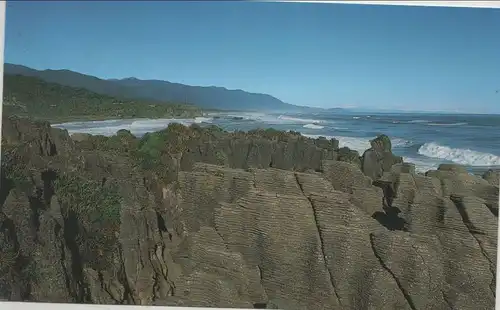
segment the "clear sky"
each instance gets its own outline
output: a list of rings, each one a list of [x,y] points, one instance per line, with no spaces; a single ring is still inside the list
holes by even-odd
[[[490,113],[500,113],[500,9],[440,8],[294,3],[227,2],[153,2],[131,1],[102,2],[92,1],[83,2],[65,1],[41,2],[9,1],[7,5],[5,61],[40,69],[68,69],[105,78],[136,77],[142,79],[157,79],[194,85],[217,86],[271,94],[291,104],[325,107],[350,107],[422,110],[441,110]]]

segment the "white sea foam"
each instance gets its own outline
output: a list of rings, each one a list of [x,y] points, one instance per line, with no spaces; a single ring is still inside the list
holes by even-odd
[[[469,124],[465,122],[460,122],[458,123],[429,123],[426,125],[431,126],[463,126]]]
[[[322,120],[310,119],[306,119],[293,117],[284,115],[280,115],[279,117],[278,115],[278,119],[283,120],[289,122],[308,123],[318,124],[323,122]]]
[[[311,124],[318,125],[325,122],[324,120],[312,119],[303,118],[295,117],[284,115],[277,115],[269,114],[254,112],[243,112],[239,113],[214,113],[206,114],[212,117],[215,116],[219,116],[223,118],[236,118],[244,120],[251,121],[261,122],[272,125],[291,124]]]
[[[164,129],[171,123],[178,123],[186,125],[190,125],[194,123],[195,119],[133,119],[131,120],[91,121],[92,122],[75,122],[52,125],[55,127],[65,129],[71,134],[76,133],[88,133],[94,135],[112,136],[118,131],[122,129],[129,130],[133,135],[140,136],[148,132],[152,132]]]
[[[167,128],[170,124],[175,123],[182,124],[188,126],[194,123],[196,121],[193,119],[157,119],[151,120],[143,120],[135,121],[131,124],[129,129],[132,134],[140,136],[146,134],[144,133],[152,132],[160,130]]]
[[[219,116],[226,119],[232,120],[236,119],[239,120],[252,121],[261,122],[272,125],[277,125],[287,123],[292,123],[289,121],[281,119],[275,115],[265,114],[266,113],[250,112],[242,112],[240,113],[218,113],[208,114],[211,116]]]
[[[439,166],[440,162],[430,159],[419,159],[411,157],[403,157],[404,162],[412,163],[415,164],[415,168],[416,172],[424,173],[430,170],[436,170]]]
[[[93,121],[82,121],[72,122],[53,124],[50,126],[57,128],[65,128],[63,129],[72,128],[94,127],[96,126],[113,126],[117,124],[117,123],[122,124],[130,122],[134,120],[125,120],[117,119],[119,120],[115,120]]]
[[[414,120],[408,121],[408,123],[416,123],[414,124],[423,123],[430,123],[430,121],[429,120],[421,119],[418,119]]]
[[[323,129],[324,127],[319,125],[313,124],[307,124],[303,126],[304,128],[313,129]]]
[[[312,134],[307,134],[301,133],[302,136],[313,139],[318,139],[319,137],[323,137],[327,139],[335,139],[335,137],[333,136],[328,135]]]
[[[360,117],[358,116],[355,116],[351,118],[355,119],[360,119]]]
[[[407,147],[412,145],[412,141],[406,140],[407,139],[397,138],[391,138],[391,141],[392,147]]]
[[[363,138],[353,137],[337,136],[336,139],[339,140],[339,146],[342,147],[347,147],[350,149],[358,151],[358,152],[361,156],[365,151],[371,147],[371,145],[368,139]]]
[[[363,154],[365,150],[369,149],[371,146],[369,140],[370,139],[354,137],[336,136],[315,135],[307,134],[302,134],[303,136],[311,138],[316,139],[322,136],[328,139],[337,139],[339,142],[339,147],[347,147],[350,149],[358,151],[358,153]]]
[[[434,142],[426,143],[419,148],[418,153],[427,157],[448,160],[459,164],[473,166],[495,166],[500,165],[500,156],[494,155],[495,154],[484,153],[468,149],[453,148],[446,146],[440,145]]]
[[[265,117],[266,116],[265,114],[257,113],[243,113],[239,114],[221,114],[221,116],[224,116],[230,118],[240,118],[246,120],[259,120]]]
[[[79,133],[85,133],[93,135],[98,135],[111,136],[117,133],[119,130],[124,129],[129,129],[129,126],[124,125],[112,126],[103,126],[87,127],[83,127],[79,128],[77,127],[69,128],[64,126],[64,124],[60,124],[62,125],[54,126],[54,127],[68,130],[69,135],[70,134]]]
[[[212,123],[213,119],[214,118],[200,117],[196,117],[194,121],[194,122],[198,124],[201,123]]]
[[[302,134],[303,136],[311,138],[316,139],[322,136],[328,139],[338,139],[340,147],[347,147],[353,150],[355,150],[362,154],[368,149],[371,148],[370,140],[374,139],[375,137],[366,138],[343,136],[336,136],[328,135],[330,136],[315,134]],[[391,138],[392,146],[395,147],[407,147],[411,145],[411,141],[400,138]]]

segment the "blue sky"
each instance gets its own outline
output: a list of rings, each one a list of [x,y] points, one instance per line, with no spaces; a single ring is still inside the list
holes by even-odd
[[[441,110],[484,113],[500,113],[500,66],[500,9],[440,8],[294,3],[218,2],[143,2],[139,1],[89,2],[60,1],[54,2],[11,2],[7,3],[5,61],[40,69],[68,69],[105,78],[136,77],[142,79],[157,79],[194,85],[217,86],[271,94],[288,103],[324,107],[350,107],[420,110]]]

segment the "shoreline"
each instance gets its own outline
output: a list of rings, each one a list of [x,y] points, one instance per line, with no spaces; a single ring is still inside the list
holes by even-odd
[[[166,118],[162,117],[154,118],[134,118],[112,119],[107,119],[89,120],[92,121],[129,121],[133,122],[137,121],[160,120],[171,121],[165,127],[151,131],[146,131],[149,133],[154,133],[165,129],[169,124],[176,123],[181,124],[188,127],[194,125],[203,126],[215,126],[221,130],[229,133],[233,133],[236,131],[242,131],[247,133],[251,130],[227,130],[222,128],[218,125],[200,120],[205,118],[209,119],[213,119],[213,116],[239,112],[241,113],[241,111],[225,111],[215,112],[211,111],[209,112],[203,111],[203,116],[199,116],[192,118]],[[500,171],[500,166],[477,166],[465,165],[448,161],[443,161],[442,164],[452,164],[463,167],[472,175],[482,175],[489,171]],[[439,165],[431,169],[423,169],[424,166],[419,167],[417,163],[410,161],[404,161],[404,163],[409,163],[415,166],[415,173],[425,175],[428,171],[432,171],[437,169]],[[327,135],[312,135],[299,132],[302,137],[314,140],[316,140],[322,137],[326,139],[335,138],[335,136]],[[50,126],[66,129],[60,125],[75,123],[85,122],[88,120],[78,120],[74,121],[54,124]],[[132,133],[136,138],[140,139],[145,133],[135,135]],[[269,129],[277,130],[274,128],[270,124],[270,126],[263,128],[264,130]],[[292,130],[278,130],[282,132],[289,132]],[[362,157],[363,153],[358,151],[359,156]],[[130,131],[125,125],[123,129]],[[78,131],[73,133],[84,133],[86,132]],[[116,135],[116,131],[114,134],[108,135],[108,137]]]
[[[6,115],[6,117],[11,117],[11,116],[30,119],[34,121],[38,121],[47,122],[53,125],[57,125],[69,123],[89,122],[96,121],[115,121],[137,120],[141,119],[145,120],[149,119],[153,120],[160,119],[184,119],[180,116],[176,117],[168,118],[164,116],[139,117],[124,117],[120,118],[103,116],[71,116],[54,118],[40,117],[36,117],[25,115],[17,115]],[[205,113],[201,113],[195,117],[203,117]]]
[[[136,135],[131,132],[137,139],[141,139],[146,133],[152,133],[160,131],[168,127],[169,124],[176,123],[181,124],[188,127],[192,125],[205,126],[214,126],[228,133],[232,133],[236,131],[248,132],[250,130],[229,130],[221,128],[219,125],[204,121],[199,119],[214,119],[214,116],[238,113],[249,113],[245,111],[223,111],[201,110],[199,115],[191,118],[171,117],[158,116],[156,117],[120,118],[113,118],[102,116],[71,116],[49,120],[45,118],[17,115],[11,115],[6,117],[15,117],[24,118],[36,121],[48,122],[51,127],[67,130],[70,135],[77,133],[98,136],[103,134],[89,133],[84,130],[78,130],[76,131],[65,128],[64,125],[91,122],[110,122],[115,121],[131,122],[130,125],[134,122],[139,121],[146,121],[150,120],[154,121],[163,120],[167,121],[165,127],[143,132]],[[481,176],[489,171],[500,171],[500,166],[478,166],[466,165],[450,161],[446,161],[439,158],[429,158],[442,161],[442,164],[452,164],[463,167],[467,170],[469,174]],[[405,161],[403,162],[415,165],[415,173],[424,175],[429,171],[437,170],[439,164],[430,169],[423,165],[419,166],[417,162]],[[302,137],[315,140],[321,137],[328,139],[336,137],[333,135],[325,135],[315,134],[315,135],[299,132]],[[124,128],[116,128],[115,133],[103,135],[107,137],[115,136],[120,129],[131,131],[131,129],[124,125]],[[292,130],[277,130],[270,125],[261,129],[271,129],[284,132],[289,132]],[[359,156],[362,157],[363,153],[358,151]]]

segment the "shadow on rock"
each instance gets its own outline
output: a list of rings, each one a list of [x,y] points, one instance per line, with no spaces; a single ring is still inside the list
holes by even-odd
[[[400,209],[396,207],[384,207],[384,212],[378,211],[371,216],[376,220],[382,225],[388,229],[392,231],[396,230],[403,231],[407,231],[406,226],[406,222],[403,218],[399,217]]]
[[[393,207],[393,202],[397,195],[396,196],[397,191],[394,183],[381,181],[380,180],[373,183],[373,184],[378,187],[382,188],[384,194],[383,209],[384,212],[378,211],[373,214],[372,218],[376,219],[379,223],[388,229],[392,231],[396,230],[403,231],[407,231],[406,226],[406,222],[403,218],[399,217],[401,210],[397,207]]]

